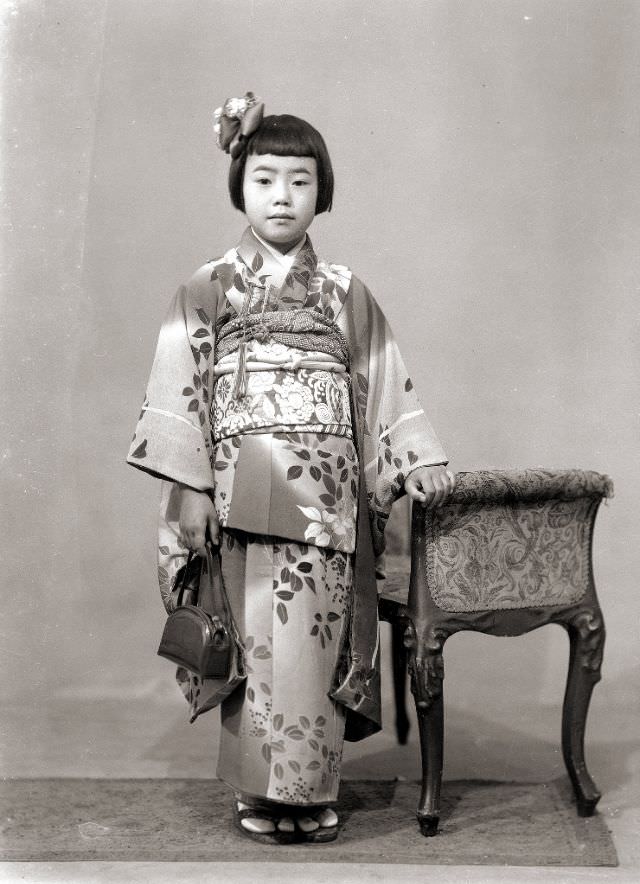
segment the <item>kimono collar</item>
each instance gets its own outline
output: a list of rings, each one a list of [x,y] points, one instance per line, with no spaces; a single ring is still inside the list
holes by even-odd
[[[305,235],[304,239],[284,256],[278,255],[248,227],[244,232],[236,251],[239,258],[246,268],[249,274],[259,278],[263,282],[278,289],[288,302],[300,300],[304,303],[310,278],[315,271],[318,260],[309,237]]]
[[[268,251],[273,258],[287,271],[291,268],[296,256],[306,241],[306,234],[288,251],[284,253],[279,252],[257,234],[251,226],[250,231],[261,246]]]

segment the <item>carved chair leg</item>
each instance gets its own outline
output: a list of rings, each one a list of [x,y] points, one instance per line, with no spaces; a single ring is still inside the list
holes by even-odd
[[[404,642],[404,635],[406,624],[396,622],[392,623],[392,656],[395,714],[395,724],[398,742],[402,745],[406,744],[410,725],[406,707],[406,690],[407,652]]]
[[[422,783],[420,800],[416,814],[422,835],[429,837],[437,834],[440,812],[440,797],[443,763],[444,723],[442,694],[427,708],[418,710],[418,719],[422,759]]]
[[[584,756],[584,737],[587,714],[593,687],[599,681],[605,634],[601,611],[594,609],[581,611],[565,624],[570,639],[570,658],[568,676],[563,708],[562,731],[562,744],[564,760],[576,797],[577,809],[579,816],[590,816],[594,813],[600,794],[587,769]]]
[[[448,634],[440,630],[429,630],[423,641],[417,641],[413,628],[409,627],[407,641],[410,650],[409,663],[412,690],[416,704],[420,738],[422,765],[422,783],[420,799],[416,814],[423,836],[434,836],[437,832],[440,813],[440,795],[443,765],[444,725],[443,691],[442,686],[444,671],[442,648]]]

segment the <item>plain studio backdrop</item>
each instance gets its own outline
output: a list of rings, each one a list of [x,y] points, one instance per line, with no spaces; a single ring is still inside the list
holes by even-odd
[[[2,324],[3,699],[17,714],[3,726],[9,773],[32,774],[36,758],[53,752],[52,774],[99,770],[90,718],[100,702],[109,703],[121,771],[131,775],[128,740],[119,737],[119,708],[144,730],[162,701],[170,718],[189,725],[168,664],[154,656],[164,617],[155,580],[155,530],[159,485],[124,462],[145,388],[159,326],[173,292],[197,267],[235,244],[246,224],[227,197],[228,158],[213,144],[212,111],[227,98],[252,90],[265,100],[267,113],[291,112],[307,119],[325,135],[336,172],[335,209],[315,221],[309,233],[320,256],[349,265],[369,285],[390,320],[423,403],[456,469],[581,466],[613,477],[617,495],[597,516],[594,548],[595,576],[608,628],[603,682],[594,695],[589,732],[605,734],[610,749],[629,737],[638,655],[638,294],[640,5],[632,0],[384,0],[253,0],[88,0],[4,0],[3,138],[5,261]],[[559,720],[568,646],[561,629],[547,628],[516,640],[460,635],[447,644],[446,706],[475,723],[475,745],[464,749],[482,774],[482,729],[526,732],[537,725],[535,710],[554,706],[558,719],[546,739],[559,747]],[[215,772],[209,722],[197,723],[203,776]],[[167,736],[157,729],[143,738],[157,746]],[[68,710],[62,726],[55,709]],[[517,735],[507,752],[517,756]]]

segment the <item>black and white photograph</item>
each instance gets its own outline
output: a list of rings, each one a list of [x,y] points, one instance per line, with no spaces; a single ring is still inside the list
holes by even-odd
[[[3,576],[0,881],[40,884],[124,884],[425,882],[636,882],[640,876],[640,511],[640,1],[626,0],[0,0],[0,97],[3,254],[1,336]]]

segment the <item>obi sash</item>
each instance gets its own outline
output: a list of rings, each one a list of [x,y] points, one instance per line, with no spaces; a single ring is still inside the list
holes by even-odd
[[[256,364],[262,369],[245,371],[246,385],[244,395],[238,398],[234,393],[235,355],[216,363],[217,377],[214,390],[211,419],[214,442],[245,432],[266,431],[270,428],[304,427],[326,433],[347,436],[352,435],[348,376],[337,362],[321,354],[311,354],[273,342],[263,343],[249,341],[247,352],[246,369]],[[284,368],[283,362],[302,366],[298,368]],[[328,362],[321,369],[312,366],[321,364],[320,357]]]

